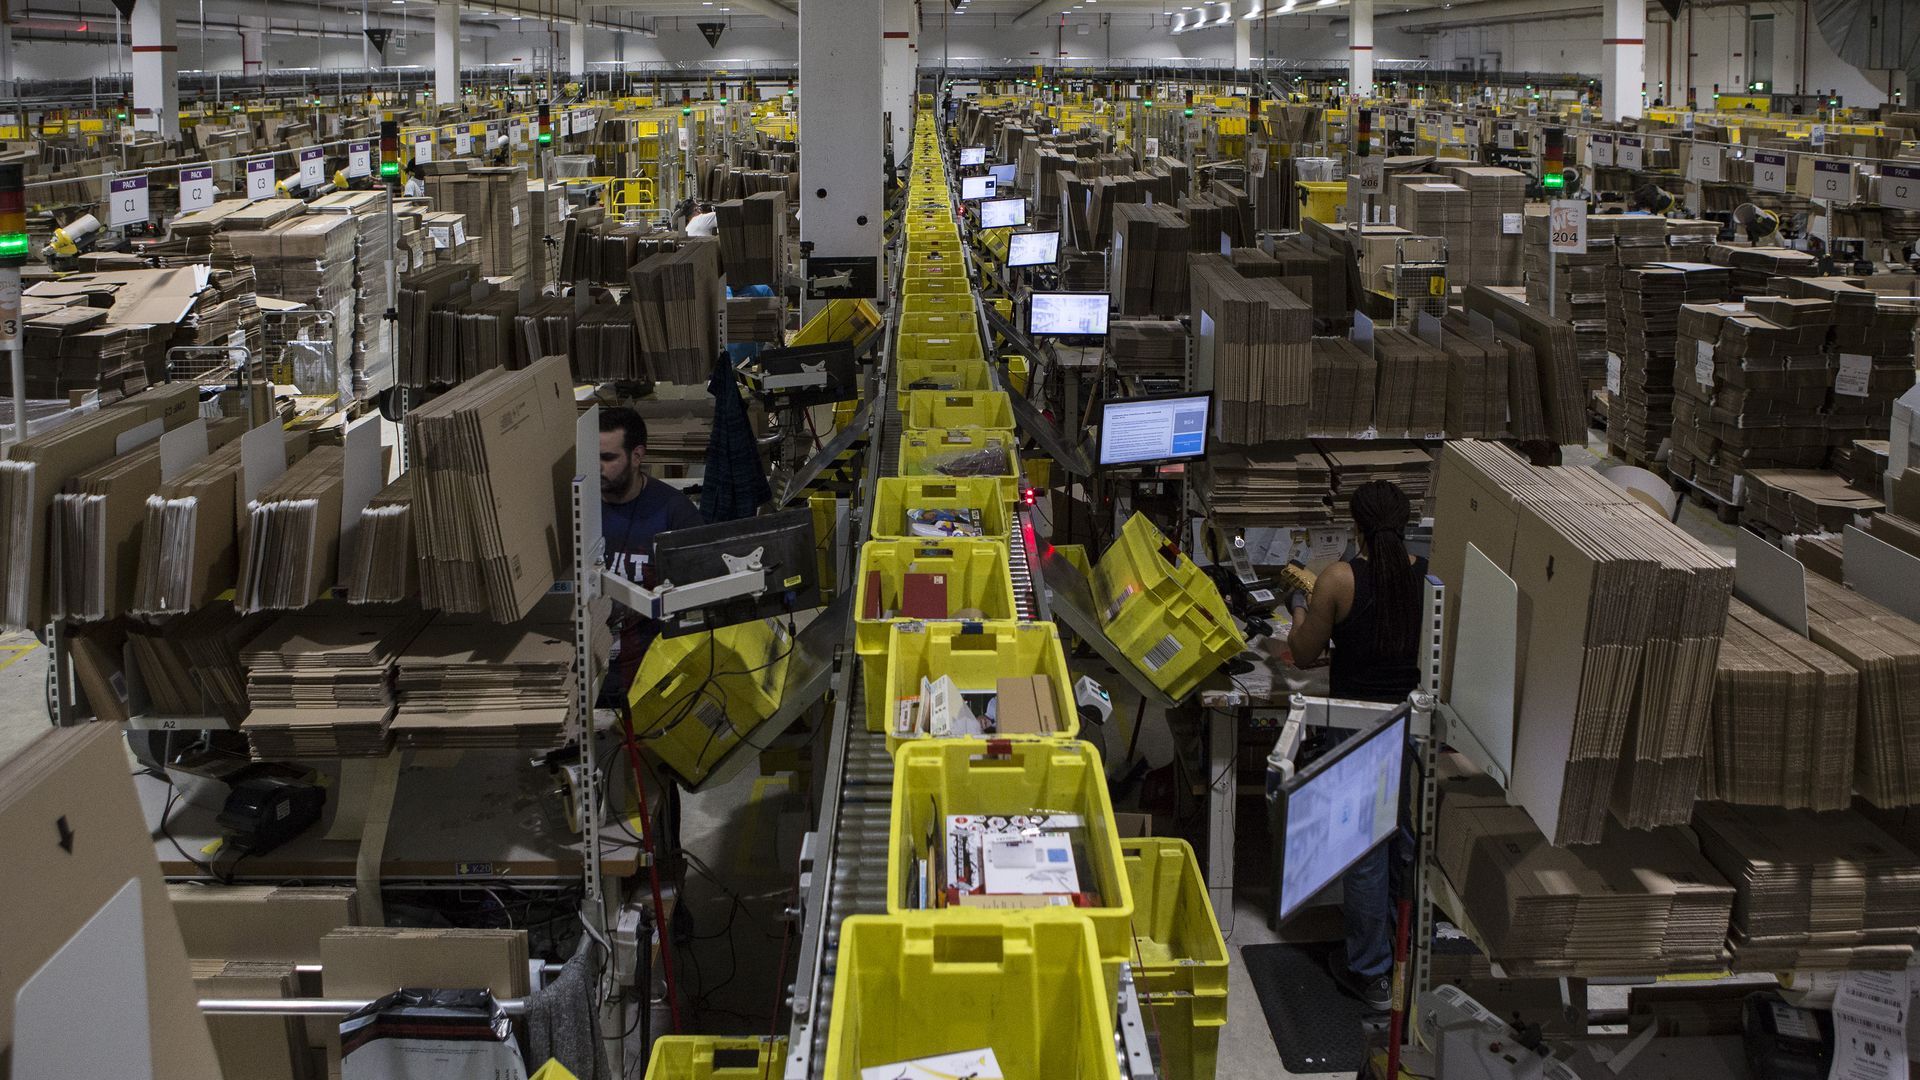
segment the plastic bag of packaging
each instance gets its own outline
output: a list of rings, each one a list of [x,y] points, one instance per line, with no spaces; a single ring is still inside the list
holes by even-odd
[[[1010,475],[1006,445],[997,443],[984,447],[931,455],[922,460],[922,468],[931,473],[955,477],[989,477]]]
[[[374,1001],[341,1021],[342,1080],[529,1080],[509,1016],[486,990],[403,989]]]

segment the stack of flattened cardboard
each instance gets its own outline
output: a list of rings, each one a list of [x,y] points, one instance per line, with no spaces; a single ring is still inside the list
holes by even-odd
[[[336,360],[350,358],[354,353],[358,310],[355,286],[355,254],[358,243],[358,218],[347,215],[310,215],[296,217],[260,231],[235,231],[232,225],[220,235],[231,248],[233,258],[252,260],[261,296],[271,296],[330,313],[333,319],[331,338]]]
[[[1679,311],[1683,305],[1716,303],[1729,299],[1731,284],[1725,268],[1704,264],[1658,263],[1622,270],[1620,299],[1610,323],[1608,444],[1624,452],[1630,463],[1649,465],[1662,444],[1671,435],[1676,362],[1675,343]]]
[[[1441,182],[1437,177],[1425,182],[1409,183],[1399,188],[1397,196],[1398,224],[1419,235],[1442,237],[1446,241],[1449,266],[1455,257],[1466,259],[1472,248],[1472,199],[1467,189],[1457,184]]]
[[[1179,322],[1171,320],[1129,320],[1113,319],[1110,324],[1106,356],[1123,375],[1184,374],[1184,365],[1187,354],[1187,333]]]
[[[393,712],[392,662],[428,621],[422,613],[374,613],[329,601],[300,612],[281,616],[260,633],[241,653],[248,670],[247,694],[253,709],[242,726],[257,759],[272,760],[321,756],[383,756],[389,749],[387,728]]]
[[[432,608],[463,613],[487,613],[503,623],[524,617],[570,565],[571,551],[562,522],[568,520],[577,415],[566,357],[552,356],[520,371],[490,370],[407,415],[407,437],[418,478],[413,502],[422,602]]]
[[[1491,434],[1508,436],[1518,442],[1541,441],[1546,438],[1545,419],[1539,381],[1539,372],[1531,347],[1517,337],[1494,330],[1490,320],[1454,311],[1442,321],[1443,343],[1450,350],[1459,342],[1470,343],[1483,351],[1489,364],[1503,367],[1488,373],[1489,383],[1506,387],[1504,419]]]
[[[1331,436],[1359,435],[1372,426],[1378,365],[1369,352],[1345,337],[1314,337],[1312,341],[1313,370],[1309,427],[1314,435]]]
[[[1470,285],[1463,294],[1466,310],[1489,318],[1498,332],[1512,336],[1531,348],[1545,421],[1546,437],[1559,444],[1585,445],[1586,437],[1586,388],[1582,381],[1572,325],[1501,291]]]
[[[1827,437],[1822,413],[1834,376],[1834,360],[1824,346],[1831,328],[1832,304],[1818,299],[1779,299],[1769,302],[1756,298],[1753,304],[1687,305],[1681,308],[1677,326],[1672,439],[1669,467],[1672,474],[1706,491],[1725,504],[1740,505],[1744,500],[1744,474],[1755,468],[1820,468],[1826,459]],[[1765,317],[1753,305],[1764,305]]]
[[[175,479],[164,482],[146,504],[146,519],[142,527],[139,589],[133,610],[146,615],[176,614],[194,610],[236,585],[240,563],[240,536],[249,513],[242,437],[209,454]],[[281,441],[287,464],[298,460],[309,451],[306,433],[287,433]]]
[[[1459,285],[1519,285],[1522,271],[1523,212],[1525,207],[1527,177],[1518,171],[1501,167],[1454,165],[1446,169],[1454,181],[1468,192],[1470,229],[1466,247],[1449,251],[1449,276]]]
[[[775,284],[781,280],[785,269],[786,198],[783,192],[769,191],[715,205],[721,263],[730,282],[736,289],[746,285]]]
[[[1731,937],[1734,971],[1805,970],[1811,968],[1904,968],[1920,938],[1920,858],[1897,839],[1854,810],[1818,813],[1773,808],[1702,804],[1695,821],[1703,852],[1737,889]]]
[[[1210,455],[1198,479],[1205,503],[1220,521],[1248,525],[1306,525],[1331,523],[1332,517],[1329,496],[1331,481],[1327,462],[1317,451],[1291,451],[1269,446],[1252,453],[1226,449]]]
[[[1859,719],[1856,740],[1855,789],[1874,806],[1886,808],[1920,804],[1920,626],[1859,595],[1817,576],[1809,576],[1806,581],[1809,638],[1855,668],[1860,674]]]
[[[784,340],[785,300],[777,296],[736,296],[726,299],[727,344],[750,343],[776,343]],[[630,329],[632,320],[629,313],[627,320]]]
[[[1878,439],[1888,436],[1892,404],[1915,383],[1914,346],[1917,313],[1911,296],[1882,297],[1845,278],[1784,278],[1782,284],[1786,296],[1824,300],[1832,303],[1833,329],[1828,345],[1835,356],[1835,375],[1824,409],[1830,446],[1846,446],[1858,439]]]
[[[656,254],[635,265],[629,273],[630,295],[642,356],[654,381],[702,385],[710,378],[717,347],[717,318],[721,297],[717,243],[690,243],[670,253]]]
[[[1536,205],[1526,213],[1525,237],[1526,241],[1527,301],[1529,306],[1567,321],[1573,329],[1578,370],[1585,391],[1597,390],[1605,383],[1608,324],[1608,279],[1617,266],[1611,222],[1619,219],[1613,216],[1594,216],[1589,219],[1588,249],[1583,253],[1553,253],[1548,244],[1550,214],[1545,206]]]
[[[1329,333],[1344,327],[1351,317],[1351,309],[1347,304],[1349,271],[1346,258],[1316,247],[1303,236],[1292,236],[1278,242],[1271,257],[1278,266],[1275,273],[1283,279],[1305,278],[1311,283],[1309,288],[1294,290],[1311,304],[1320,332]],[[1235,248],[1236,265],[1240,265],[1242,249]],[[1252,276],[1253,270],[1243,269],[1243,273]]]
[[[480,274],[489,277],[517,277],[527,271],[532,231],[532,213],[525,166],[472,168],[464,173],[424,177],[434,207],[465,215],[468,229],[480,246]]]
[[[1575,849],[1552,845],[1522,808],[1506,805],[1497,788],[1477,777],[1478,782],[1449,781],[1441,786],[1436,860],[1461,898],[1489,953],[1512,976],[1639,975],[1722,969],[1735,892],[1679,828],[1635,834],[1608,822],[1599,846]]]
[[[1493,340],[1476,340],[1475,336],[1445,333],[1443,324],[1441,343],[1448,365],[1445,400],[1446,407],[1444,429],[1451,438],[1489,438],[1506,434],[1510,392],[1508,383],[1510,359],[1505,347]]]
[[[344,496],[344,450],[337,446],[321,446],[288,469],[283,475],[260,490],[250,508],[235,605],[243,612],[301,609],[332,590],[338,575],[342,500]]]
[[[1447,415],[1449,362],[1446,354],[1423,338],[1403,330],[1381,328],[1375,331],[1373,355],[1378,368],[1374,404],[1374,426],[1380,435],[1390,438],[1437,438],[1444,434]]]
[[[1703,263],[1708,261],[1708,251],[1717,239],[1721,226],[1719,222],[1708,220],[1668,218],[1666,224],[1667,259],[1673,261]]]
[[[412,388],[451,384],[462,378],[458,340],[448,342],[448,330],[439,316],[440,308],[464,303],[475,287],[477,268],[467,263],[440,264],[405,276],[398,288],[398,334],[399,383]],[[573,302],[561,300],[570,312]]]
[[[401,987],[486,988],[497,998],[525,997],[529,992],[527,937],[526,930],[346,926],[327,933],[319,942],[325,994],[350,999],[375,999]]]
[[[1826,532],[1837,533],[1885,507],[1880,500],[1849,485],[1842,477],[1824,470],[1756,469],[1746,472],[1743,519],[1764,525],[1783,535]]]
[[[310,1074],[304,1022],[293,1016],[241,1016],[224,1015],[207,1017],[207,1026],[224,1076],[244,1076],[258,1080],[307,1080]],[[283,999],[299,997],[296,965],[277,961],[250,961],[194,958],[190,963],[194,990],[198,997],[217,999]]]
[[[633,309],[626,304],[602,303],[590,306],[580,313],[570,350],[575,378],[588,382],[637,382],[646,379],[646,367],[642,361]],[[778,340],[777,326],[771,338],[755,340]]]
[[[350,216],[356,220],[356,245],[353,258],[353,285],[356,295],[356,322],[351,359],[352,394],[362,399],[368,390],[391,386],[395,373],[390,337],[390,325],[384,314],[386,307],[386,281],[395,248],[390,236],[385,194],[367,191],[345,191],[325,196],[308,205],[310,214],[333,214]]]
[[[1307,434],[1311,388],[1311,308],[1272,278],[1248,279],[1235,272],[1226,256],[1199,254],[1191,259],[1193,325],[1200,334],[1210,327],[1213,338],[1213,386],[1219,409],[1218,439],[1230,445],[1247,445],[1282,439],[1297,439]]]
[[[126,1057],[115,1054],[133,1040],[141,1074],[157,1077],[215,1077],[221,1074],[205,1018],[196,1004],[188,959],[129,772],[121,727],[107,723],[49,729],[0,765],[0,862],[34,901],[12,904],[9,918],[0,922],[0,953],[10,958],[0,969],[0,1054],[7,1055],[12,1076],[127,1075]],[[73,1056],[63,1053],[89,1020],[97,1024],[129,1007],[145,1015],[103,1038],[102,1052]],[[133,985],[112,990],[114,1006],[103,1014],[77,1015],[50,1002],[82,1000],[100,986],[102,965]]]
[[[1425,449],[1412,446],[1386,447],[1365,443],[1316,441],[1316,445],[1328,461],[1332,482],[1332,499],[1335,520],[1344,523],[1350,522],[1349,502],[1354,491],[1363,484],[1377,480],[1388,480],[1400,487],[1407,496],[1418,516],[1430,489],[1433,458]]]
[[[187,382],[154,388],[8,446],[6,460],[0,462],[0,573],[0,622],[15,628],[44,626],[51,612],[50,520],[55,496],[73,479],[159,433],[181,427],[199,415],[198,386]]]
[[[1733,273],[1734,298],[1740,299],[1770,292],[1773,278],[1789,276],[1804,277],[1817,273],[1818,260],[1808,253],[1785,247],[1753,247],[1715,244],[1707,249],[1707,261],[1730,267]]]
[[[1846,479],[1847,483],[1863,492],[1879,493],[1883,486],[1882,480],[1889,468],[1890,441],[1857,439],[1845,445],[1834,447],[1829,462],[1831,468]]]
[[[1852,800],[1856,730],[1859,710],[1858,672],[1833,654],[1737,600],[1731,604],[1717,664],[1707,782],[1702,797],[1736,804],[1819,810],[1846,809]]]
[[[1111,290],[1119,313],[1126,315],[1171,317],[1180,314],[1190,303],[1186,255],[1190,246],[1189,222],[1171,207],[1159,204],[1146,205],[1131,203],[1114,207],[1114,234]]]
[[[53,501],[52,540],[59,574],[53,600],[56,611],[70,618],[90,621],[115,618],[132,610],[136,591],[145,500],[157,491],[165,470],[183,471],[210,448],[215,449],[238,437],[245,422],[224,418],[210,425],[176,429],[185,446],[168,445],[173,456],[163,468],[161,440],[157,439],[78,475]]]
[[[131,623],[127,635],[128,652],[138,672],[153,714],[161,716],[223,716],[236,728],[250,710],[242,650],[270,623],[270,615],[240,616],[227,602],[216,602],[161,624]]]
[[[418,596],[417,552],[411,519],[416,473],[406,471],[371,498],[361,513],[345,581],[349,603],[386,603],[410,599]]]
[[[569,597],[545,600],[523,621],[503,626],[472,616],[439,616],[415,637],[395,663],[399,709],[391,726],[401,746],[422,747],[546,749],[559,743],[571,713],[577,685]],[[606,618],[591,620],[599,637],[605,639]],[[607,641],[598,642],[603,658]]]

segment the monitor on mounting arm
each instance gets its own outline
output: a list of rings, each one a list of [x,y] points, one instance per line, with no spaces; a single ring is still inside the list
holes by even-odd
[[[1034,336],[1103,337],[1108,333],[1109,294],[1104,293],[1034,292],[1029,301],[1029,333]]]
[[[962,177],[961,182],[961,200],[966,201],[974,201],[990,198],[995,194],[996,186],[994,179],[988,176]]]
[[[980,225],[981,229],[1010,228],[1026,225],[1026,199],[1020,198],[983,200],[979,205]]]
[[[1044,266],[1055,265],[1058,261],[1060,236],[1059,231],[1014,233],[1009,238],[1009,248],[1006,263],[1007,267]]]
[[[1098,436],[1098,465],[1120,467],[1184,461],[1205,458],[1210,424],[1210,394],[1175,394],[1110,400],[1103,403]]]
[[[1278,832],[1282,839],[1277,915],[1280,922],[1289,919],[1313,897],[1381,843],[1387,841],[1398,827],[1408,734],[1410,708],[1404,704],[1370,729],[1357,733],[1282,786],[1278,802]]]
[[[712,589],[715,599],[707,603],[693,597],[697,606],[665,617],[662,635],[673,636],[710,630],[762,618],[787,616],[819,607],[818,554],[811,510],[802,508],[737,520],[666,531],[655,536],[652,563],[661,585],[692,591],[735,572],[756,556],[765,580],[760,591],[740,594],[730,589]]]
[[[964,166],[979,166],[985,164],[986,151],[985,147],[964,147],[959,150],[959,165]]]
[[[1015,180],[1017,167],[1016,163],[1005,163],[988,166],[988,175],[995,179],[998,185],[1003,188],[1012,186]]]

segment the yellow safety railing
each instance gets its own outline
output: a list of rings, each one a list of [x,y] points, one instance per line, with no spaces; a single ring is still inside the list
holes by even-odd
[[[616,219],[621,218],[629,211],[651,212],[659,208],[657,190],[653,179],[645,176],[608,178],[609,206]]]

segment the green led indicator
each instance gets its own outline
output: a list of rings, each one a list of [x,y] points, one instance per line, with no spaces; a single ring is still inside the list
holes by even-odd
[[[1542,178],[1543,187],[1549,189],[1564,189],[1564,176],[1558,174],[1549,174]]]
[[[682,113],[683,116],[690,116],[693,110],[689,107],[684,107]]]
[[[1190,117],[1194,116],[1194,109],[1188,108],[1183,110],[1183,115],[1190,118]]]
[[[542,132],[538,137],[538,142],[542,145],[546,145],[552,143],[552,136],[550,133]]]
[[[1154,107],[1154,102],[1151,98],[1144,101],[1144,108],[1150,109]]]
[[[29,241],[27,233],[9,233],[0,235],[0,259],[26,257],[29,253]]]
[[[397,177],[400,173],[400,167],[398,162],[390,161],[383,161],[380,165],[380,175],[383,177]]]
[[[127,120],[127,114],[124,112],[116,112],[116,119],[123,121]]]

